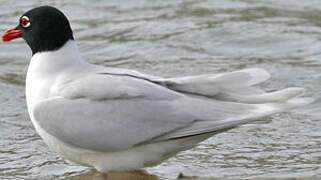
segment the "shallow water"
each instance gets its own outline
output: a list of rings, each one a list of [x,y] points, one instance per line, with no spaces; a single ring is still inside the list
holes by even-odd
[[[307,90],[307,95],[317,99],[314,104],[295,110],[270,117],[262,124],[254,124],[243,126],[213,137],[191,150],[183,152],[158,166],[146,169],[150,173],[156,175],[161,179],[175,179],[180,171],[189,176],[211,177],[221,179],[244,179],[273,178],[278,179],[293,178],[314,179],[321,178],[321,93],[321,1],[315,0],[306,1],[298,0],[281,1],[277,0],[243,0],[199,1],[145,0],[127,1],[80,0],[71,2],[56,0],[49,3],[34,0],[24,1],[10,1],[0,0],[0,33],[15,25],[19,16],[30,8],[45,4],[53,5],[61,9],[69,18],[83,56],[90,62],[102,65],[134,69],[147,73],[169,77],[174,76],[231,71],[251,67],[261,67],[267,69],[273,77],[263,85],[268,91],[293,86],[304,86]],[[61,179],[88,176],[89,169],[71,163],[61,158],[47,147],[35,131],[27,114],[24,93],[24,80],[31,53],[21,39],[8,43],[0,43],[0,179]]]

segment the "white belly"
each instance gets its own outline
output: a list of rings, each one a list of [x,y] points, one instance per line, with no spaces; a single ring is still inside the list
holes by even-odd
[[[211,136],[210,134],[190,137],[182,139],[173,140],[137,146],[129,149],[115,152],[101,152],[84,149],[75,147],[65,143],[44,131],[34,120],[33,122],[36,129],[40,135],[46,143],[50,148],[66,158],[78,164],[94,168],[101,172],[118,171],[133,170],[151,166],[154,166],[159,164],[163,161],[174,155],[180,151],[192,148],[199,142]]]

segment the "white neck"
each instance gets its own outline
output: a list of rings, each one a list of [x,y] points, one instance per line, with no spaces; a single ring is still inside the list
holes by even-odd
[[[76,44],[74,40],[69,40],[63,47],[55,51],[44,52],[36,53],[31,59],[28,69],[26,81],[26,95],[27,99],[28,109],[32,108],[34,103],[42,99],[48,98],[51,94],[51,90],[54,86],[55,82],[67,72],[79,71],[79,69],[83,69],[81,66],[88,63],[81,58]]]
[[[55,51],[41,52],[34,54],[32,58],[31,59],[29,66],[28,73],[31,71],[38,74],[48,74],[55,73],[55,74],[75,65],[85,63],[82,58],[81,58],[75,41],[74,40],[70,40],[66,42],[64,46],[59,49]]]

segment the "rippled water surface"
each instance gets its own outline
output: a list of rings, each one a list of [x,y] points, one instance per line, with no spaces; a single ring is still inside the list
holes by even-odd
[[[266,118],[266,123],[246,125],[211,138],[192,150],[186,151],[156,167],[147,169],[149,173],[156,175],[161,179],[174,179],[180,171],[190,176],[212,177],[222,179],[293,178],[316,179],[321,177],[321,104],[320,100],[321,76],[321,1],[317,0],[304,1],[300,0],[249,0],[191,1],[155,0],[115,1],[84,0],[72,1],[57,0],[47,3],[61,9],[69,18],[82,54],[90,62],[102,65],[134,69],[147,73],[169,77],[174,76],[231,71],[251,67],[261,67],[267,69],[273,77],[263,85],[268,91],[293,86],[303,86],[308,90],[307,95],[317,99],[315,103],[306,107]],[[33,128],[26,110],[24,90],[25,76],[31,52],[21,39],[8,43],[0,43],[0,179],[61,179],[86,174],[89,170],[66,161],[48,149]],[[16,1],[0,0],[0,29],[1,33],[15,25],[19,16],[28,9],[45,4],[41,1]]]

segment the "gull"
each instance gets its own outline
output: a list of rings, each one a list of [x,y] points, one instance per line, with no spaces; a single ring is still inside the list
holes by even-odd
[[[94,65],[87,62],[82,58],[77,47],[69,21],[63,13],[54,7],[48,6],[41,6],[25,12],[19,19],[19,24],[15,27],[6,31],[1,40],[5,42],[22,37],[31,49],[32,55],[26,76],[26,98],[28,111],[31,120],[36,130],[44,141],[50,148],[69,160],[84,166],[92,167],[103,173],[114,171],[129,171],[157,165],[181,151],[189,149],[214,135],[273,114],[285,111],[311,103],[313,99],[302,96],[306,89],[298,87],[292,87],[272,92],[266,92],[257,86],[271,77],[264,69],[252,68],[231,72],[216,74],[205,74],[192,76],[165,78],[149,75],[132,70]]]

